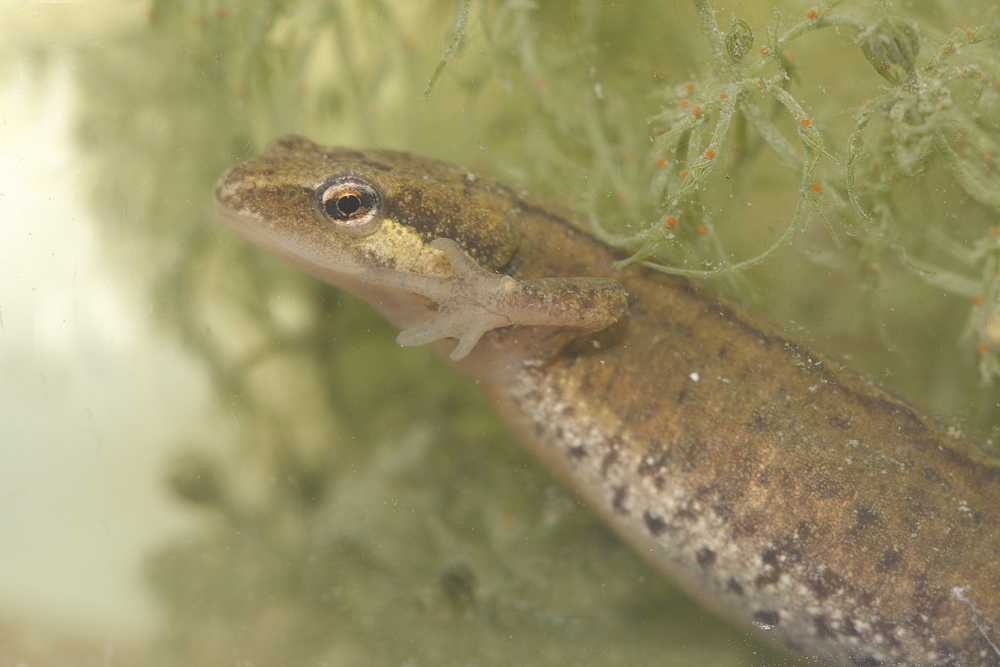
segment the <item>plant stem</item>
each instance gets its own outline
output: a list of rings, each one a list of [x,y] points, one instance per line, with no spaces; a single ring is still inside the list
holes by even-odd
[[[710,0],[693,0],[704,33],[710,45],[712,51],[715,64],[719,69],[723,69],[727,67],[726,52],[722,34],[719,29],[715,16],[715,11]]]

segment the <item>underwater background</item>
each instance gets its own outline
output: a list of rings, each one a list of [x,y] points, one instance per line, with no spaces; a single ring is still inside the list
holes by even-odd
[[[215,219],[211,193],[217,176],[287,131],[330,145],[392,147],[436,157],[526,187],[581,212],[593,232],[663,270],[693,273],[992,444],[1000,430],[1000,243],[1000,25],[991,2],[797,2],[438,0],[257,3],[164,1],[76,4],[7,3],[0,10],[0,427],[0,665],[565,665],[752,666],[797,664],[719,621],[676,590],[609,533],[509,436],[481,394],[425,349],[399,349],[392,329],[365,305],[229,235]]]

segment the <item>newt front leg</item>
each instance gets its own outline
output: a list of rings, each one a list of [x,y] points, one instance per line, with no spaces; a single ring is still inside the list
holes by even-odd
[[[418,346],[449,337],[458,339],[459,343],[449,356],[455,362],[468,355],[484,333],[495,328],[516,325],[565,327],[587,331],[600,330],[616,322],[627,310],[626,292],[616,280],[601,278],[546,278],[521,281],[483,269],[452,239],[437,238],[430,245],[446,254],[451,265],[451,273],[446,276],[427,275],[384,269],[371,269],[359,275],[360,282],[398,288],[422,295],[440,304],[437,314],[428,321],[405,330],[396,339],[402,346]]]

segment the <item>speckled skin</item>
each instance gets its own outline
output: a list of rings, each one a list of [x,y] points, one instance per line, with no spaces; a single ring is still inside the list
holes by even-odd
[[[453,238],[482,266],[520,279],[584,276],[615,278],[628,290],[626,317],[600,332],[584,334],[555,327],[508,327],[488,332],[456,368],[479,381],[523,443],[642,555],[702,603],[778,646],[831,665],[1000,667],[1000,460],[964,436],[841,363],[800,344],[770,322],[694,281],[637,267],[615,270],[616,252],[580,230],[569,214],[528,194],[441,163],[395,152],[325,149],[298,137],[283,137],[264,153],[223,175],[215,192],[222,217],[233,230],[298,266],[367,298],[402,328],[427,320],[437,307],[420,296],[360,284],[354,276],[369,267],[447,274],[447,263],[426,248],[435,237]],[[383,191],[385,224],[367,240],[340,236],[316,213],[315,190],[342,171],[367,177]],[[454,342],[434,343],[436,351],[447,355]]]

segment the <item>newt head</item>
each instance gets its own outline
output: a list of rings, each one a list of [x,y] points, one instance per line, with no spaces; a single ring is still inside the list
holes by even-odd
[[[263,153],[227,171],[216,184],[215,203],[223,223],[236,234],[324,280],[350,289],[344,278],[378,267],[421,273],[448,273],[444,256],[430,246],[434,238],[454,238],[480,265],[497,269],[508,260],[516,247],[512,221],[516,215],[505,192],[497,192],[493,183],[479,179],[464,170],[434,160],[394,151],[327,148],[295,135],[287,135],[272,141]]]

